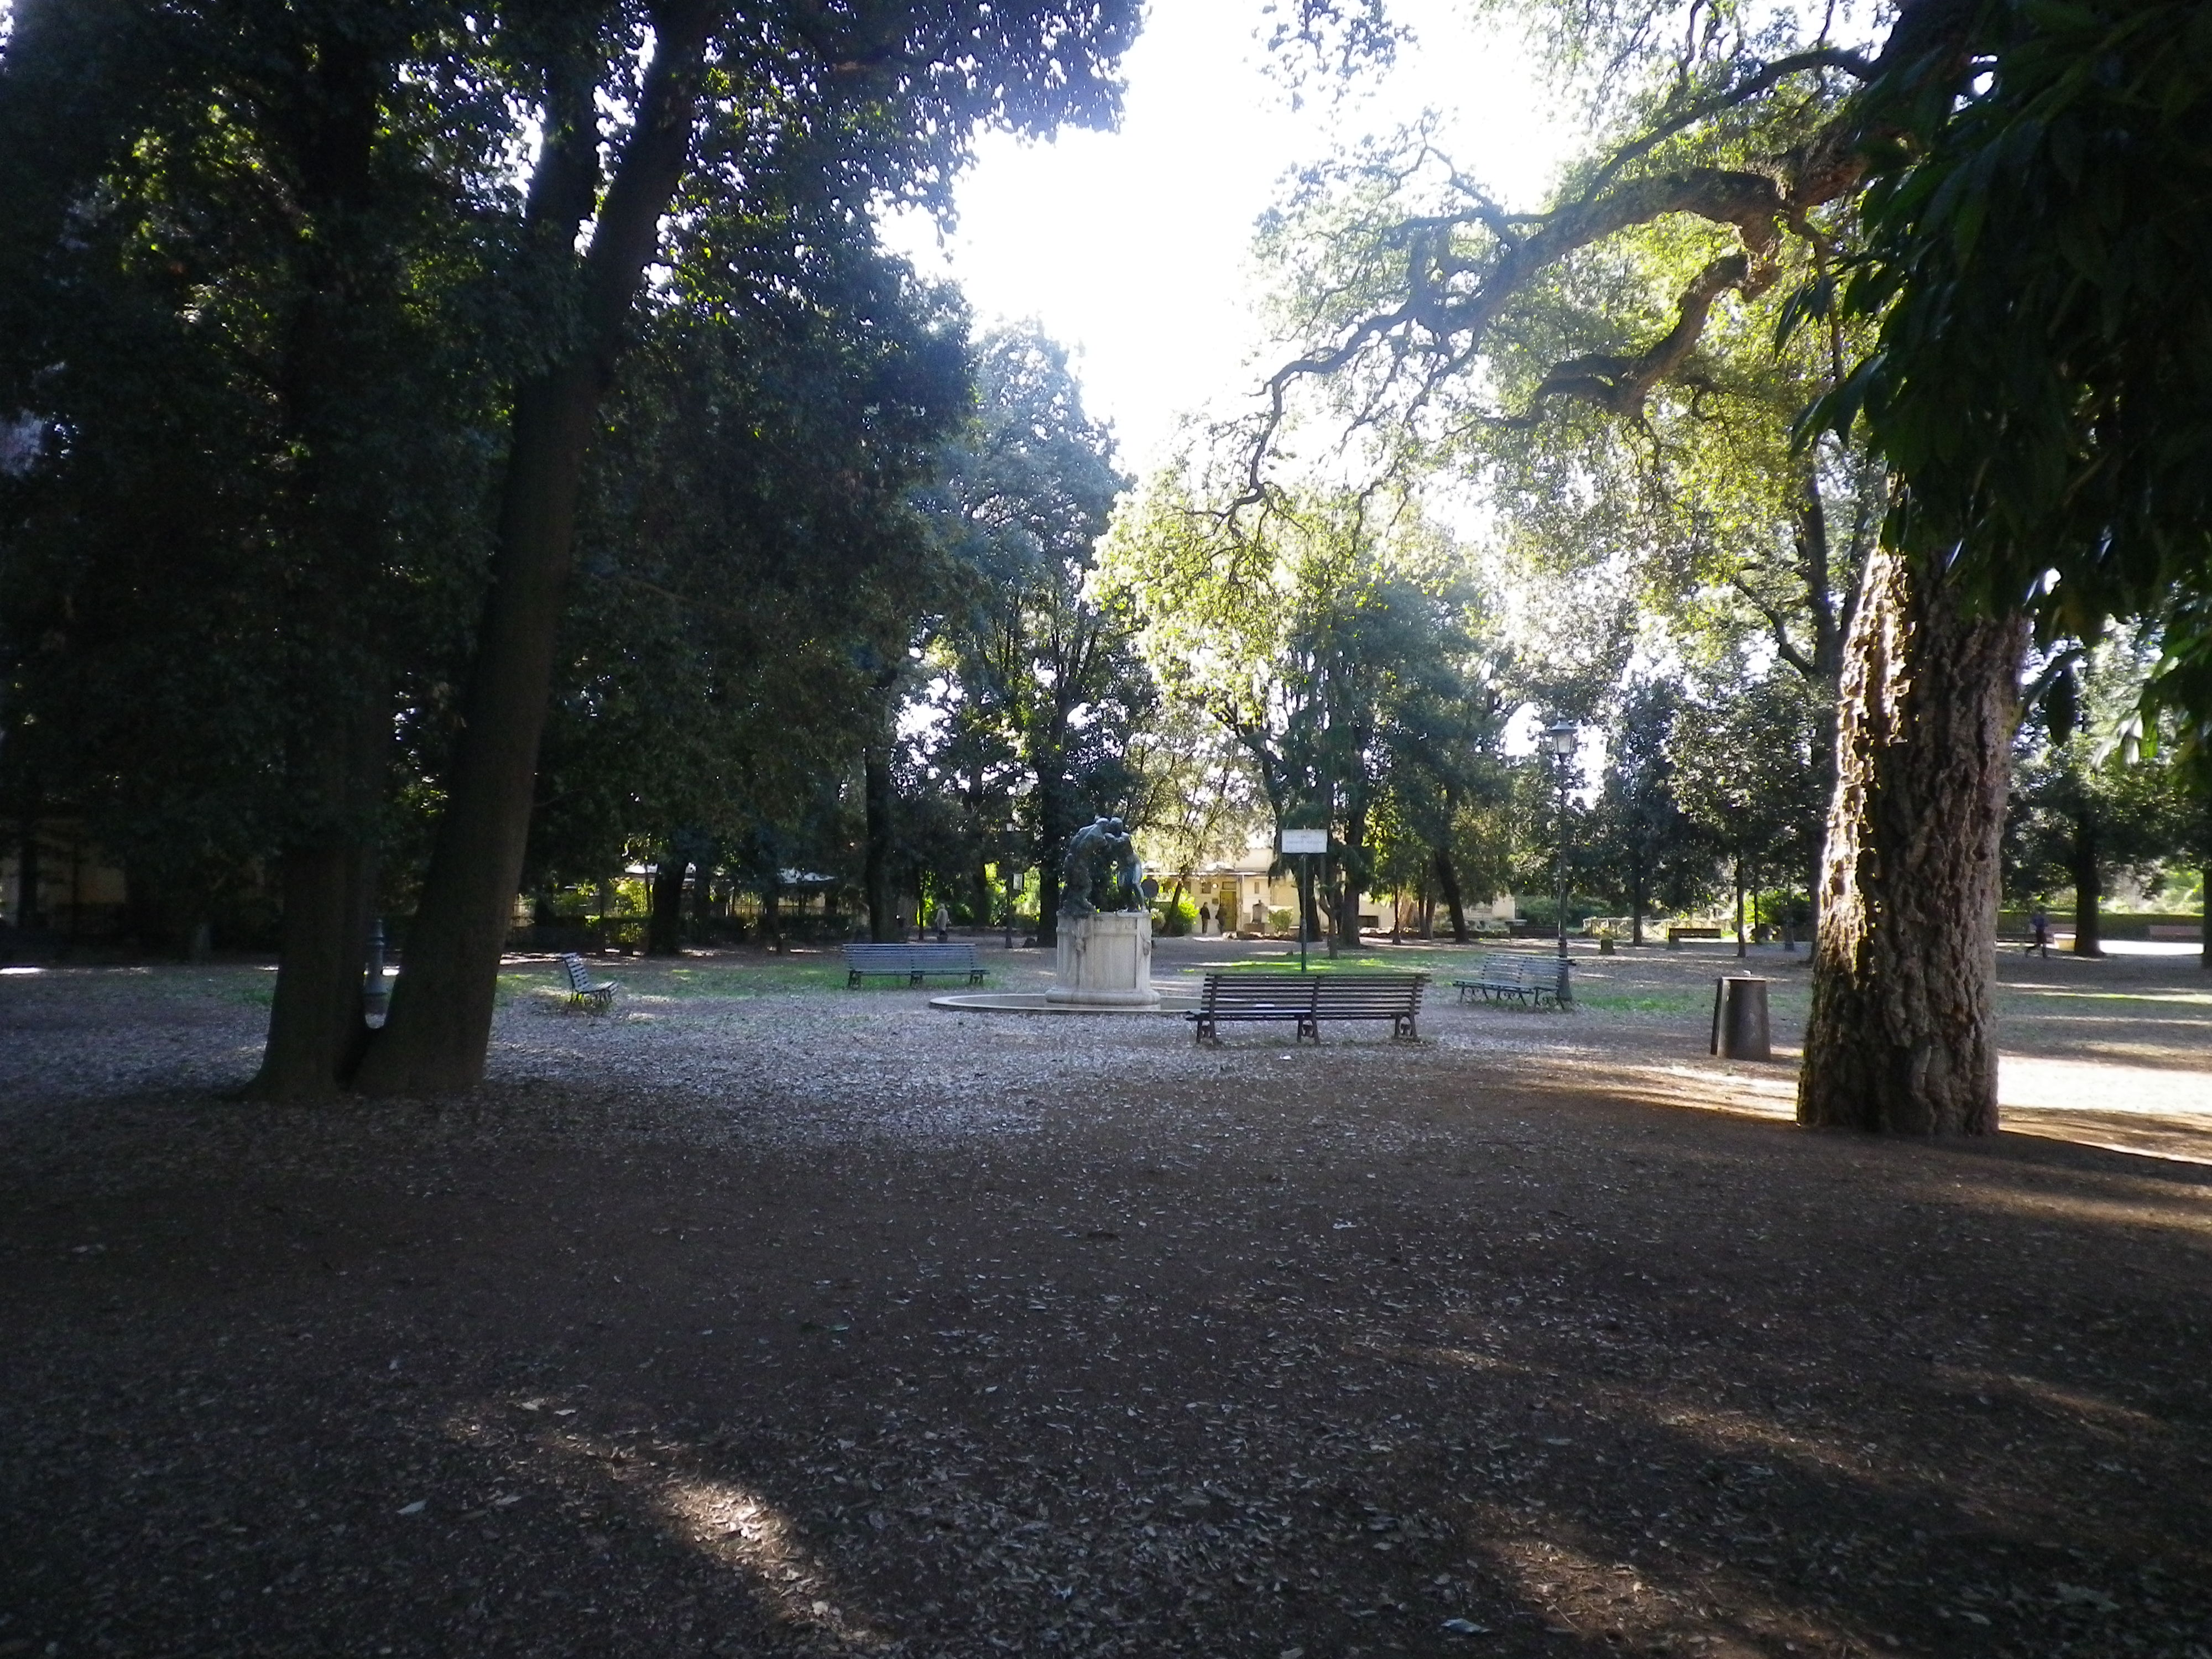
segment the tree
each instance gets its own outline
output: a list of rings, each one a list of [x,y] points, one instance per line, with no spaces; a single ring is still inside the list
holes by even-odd
[[[1172,883],[1162,899],[1167,927],[1173,931],[1182,897],[1197,868],[1206,861],[1230,859],[1242,853],[1267,820],[1262,798],[1247,757],[1226,732],[1186,701],[1164,701],[1129,748],[1127,759],[1137,786],[1125,817],[1155,867]]]
[[[1141,596],[1147,620],[1146,649],[1170,695],[1205,711],[1246,752],[1276,826],[1329,829],[1326,890],[1316,905],[1328,916],[1332,950],[1357,935],[1357,896],[1374,872],[1368,838],[1395,779],[1413,794],[1458,782],[1466,761],[1470,717],[1478,742],[1496,738],[1496,699],[1484,690],[1493,672],[1479,640],[1478,607],[1448,539],[1401,498],[1332,495],[1274,500],[1266,513],[1244,518],[1206,506],[1205,482],[1170,470],[1118,524],[1111,566]],[[1451,813],[1425,815],[1440,833]],[[1413,772],[1425,767],[1431,787],[1416,785]]]
[[[652,57],[635,80],[633,40],[615,39],[556,61],[546,78],[550,120],[523,228],[573,299],[563,349],[516,388],[490,587],[465,698],[463,734],[417,918],[428,972],[404,975],[386,1032],[357,1079],[372,1092],[398,1093],[467,1086],[481,1074],[505,915],[520,867],[581,470],[594,415],[613,378],[646,269],[662,248],[662,223],[675,208],[742,198],[753,165],[798,165],[823,195],[851,203],[884,194],[941,198],[977,123],[998,119],[1048,131],[1061,120],[1106,120],[1115,106],[1110,69],[1133,27],[1133,11],[1118,3],[1069,12],[1049,0],[861,4],[830,15],[807,4],[747,6],[741,15],[711,0],[658,0],[647,9]],[[618,132],[602,132],[599,109],[627,106],[635,117]],[[615,155],[604,193],[597,191],[602,145]]]
[[[819,818],[822,780],[847,776],[877,700],[854,643],[892,621],[903,631],[934,591],[939,562],[907,492],[931,472],[943,437],[965,417],[970,399],[963,313],[949,295],[924,289],[851,225],[831,222],[803,236],[754,231],[760,251],[660,298],[646,317],[588,470],[579,526],[579,573],[567,614],[526,867],[536,883],[561,870],[586,877],[634,850],[657,866],[648,949],[674,951],[686,870],[697,865],[703,886],[717,847],[775,842],[791,860],[834,865],[829,848],[807,846],[795,825]],[[730,246],[744,228],[708,220],[694,233]]]
[[[651,285],[683,284],[760,252],[761,237],[696,234],[732,221],[809,230],[885,199],[942,204],[979,122],[1030,127],[1111,118],[1114,62],[1134,25],[1120,0],[1068,11],[1046,0],[737,5],[720,0],[567,0],[512,9],[325,0],[278,9],[205,0],[155,9],[24,0],[0,76],[17,283],[41,319],[162,318],[171,337],[228,341],[236,380],[201,386],[270,388],[248,432],[276,432],[209,483],[227,496],[210,530],[222,557],[259,547],[276,628],[249,637],[298,641],[307,697],[270,693],[258,706],[321,714],[314,734],[292,744],[305,826],[286,836],[287,936],[267,1071],[277,1091],[315,1092],[345,1079],[378,1093],[464,1087],[481,1073],[500,948],[520,872],[588,453]],[[362,1060],[356,927],[391,788],[385,746],[396,726],[420,731],[441,805],[392,1013]],[[106,446],[117,424],[66,420],[49,370],[90,365],[90,353],[55,356],[40,328],[21,334],[8,401],[66,442],[77,477],[122,458]],[[393,459],[436,441],[455,447],[422,501],[472,495],[466,536],[405,536],[422,478]],[[101,312],[86,301],[120,278],[149,304]],[[281,677],[254,650],[240,671],[268,687]],[[514,185],[514,156],[536,148],[526,188]],[[236,510],[257,491],[287,511]],[[373,647],[391,639],[406,647],[397,666]]]
[[[503,247],[496,218],[454,192],[456,178],[497,176],[508,124],[471,79],[487,48],[455,9],[434,3],[76,7],[29,0],[0,63],[0,186],[15,234],[3,255],[0,399],[39,440],[15,472],[5,541],[9,631],[19,653],[8,760],[29,794],[73,799],[143,878],[188,890],[274,855],[283,896],[284,956],[258,1091],[277,1095],[328,1091],[362,1046],[362,953],[380,846],[404,829],[394,773],[441,743],[434,708],[458,668],[478,574],[501,377],[517,367],[518,340],[483,324]],[[398,66],[428,53],[442,69],[410,79]]]
[[[1852,216],[1876,153],[1895,133],[1847,100],[1845,91],[1912,66],[1959,63],[1972,11],[1944,0],[1912,0],[1879,43],[1832,40],[1832,9],[1808,35],[1786,14],[1756,33],[1735,12],[1688,5],[1549,9],[1565,47],[1607,67],[1621,136],[1572,173],[1553,206],[1539,213],[1511,213],[1449,167],[1431,171],[1442,198],[1415,211],[1355,221],[1329,280],[1304,284],[1303,348],[1273,376],[1251,451],[1253,495],[1298,386],[1323,379],[1364,430],[1420,423],[1452,386],[1477,384],[1498,339],[1526,333],[1551,360],[1528,408],[1454,410],[1458,424],[1526,417],[1565,399],[1634,423],[1656,398],[1698,398],[1701,343],[1716,316],[1766,295],[1794,263],[1814,290],[1852,234]],[[1838,684],[1838,785],[1824,857],[1816,991],[1800,1097],[1801,1121],[1917,1132],[1985,1132],[1996,1124],[1996,1056],[1990,996],[1997,860],[2015,684],[2026,630],[2014,614],[1974,611],[1969,593],[1936,562],[1886,550],[1868,557],[1844,643]],[[1604,265],[1624,234],[1670,228],[1695,252],[1694,269],[1662,316],[1626,314],[1606,332],[1545,336],[1551,291]],[[1660,59],[1650,41],[1683,40],[1679,58]]]
[[[1633,681],[1626,686],[1607,722],[1607,756],[1600,797],[1587,824],[1586,881],[1621,904],[1630,915],[1632,945],[1643,945],[1643,917],[1652,902],[1680,910],[1705,897],[1716,845],[1678,799],[1674,739],[1685,708],[1680,688],[1671,680],[1654,678]]]
[[[1867,244],[1845,295],[1848,311],[1880,320],[1879,343],[1815,414],[1832,430],[1860,421],[1903,485],[1887,532],[1900,568],[1888,578],[1930,633],[1923,657],[2003,668],[2033,612],[2045,636],[2097,637],[2107,617],[2151,614],[2167,618],[2169,658],[2195,733],[2212,704],[2188,665],[2212,654],[2200,623],[2206,544],[2204,364],[2212,331],[2202,307],[2172,303],[2212,247],[2205,159],[2192,140],[2212,88],[2204,70],[2212,38],[2199,7],[2120,3],[2068,7],[2004,3],[1946,10],[1935,47],[1885,61],[1865,100],[1863,131],[1895,139],[1865,206]],[[1800,1117],[1818,1123],[1920,1122],[1927,1097],[1947,1097],[1936,1121],[1988,1128],[1996,1120],[1981,940],[1901,995],[1867,970],[1884,966],[1876,904],[1858,908],[1822,947]],[[1959,733],[1962,762],[1944,778],[1889,775],[1887,738],[1942,684],[1869,676],[1863,732],[1868,803],[1925,799],[1978,808],[1977,826],[2003,798],[2002,700],[1960,693],[1932,724]],[[1997,838],[1987,831],[1945,844],[1946,869],[1917,872],[1902,846],[1878,881],[1948,892],[1952,904],[1985,910]],[[1971,1064],[1918,1059],[1953,1024],[1972,1034]],[[1947,1013],[1903,1029],[1891,1012],[1933,1002]],[[1815,288],[1805,312],[1825,312],[1829,289]],[[1915,1081],[1930,1074],[1956,1082],[1940,1091]]]
[[[2155,665],[2157,653],[2139,633],[2117,629],[2090,652],[2069,647],[2053,659],[2044,687],[2022,728],[2018,778],[2007,831],[2007,884],[2030,900],[2062,884],[2073,889],[2075,954],[2101,956],[2100,903],[2113,874],[2145,874],[2193,843],[2192,806],[2183,765],[2168,748],[2148,756],[2130,732],[2144,680]]]
[[[1670,788],[1686,814],[1731,861],[1735,900],[1738,955],[1745,947],[1745,895],[1757,890],[1759,871],[1807,872],[1822,810],[1820,713],[1811,694],[1788,670],[1760,676],[1741,675],[1686,704],[1667,743],[1666,759],[1672,774]]]
[[[1029,328],[996,331],[980,342],[976,356],[978,416],[969,432],[940,457],[940,478],[926,501],[953,567],[951,599],[934,641],[945,674],[945,742],[937,761],[950,780],[965,777],[976,814],[977,845],[1000,828],[1000,802],[1018,799],[1032,859],[1041,869],[1039,943],[1054,941],[1060,867],[1067,839],[1094,815],[1124,805],[1133,789],[1127,748],[1152,705],[1153,688],[1137,653],[1127,595],[1098,577],[1096,551],[1126,480],[1114,469],[1111,433],[1086,416],[1063,349]]]

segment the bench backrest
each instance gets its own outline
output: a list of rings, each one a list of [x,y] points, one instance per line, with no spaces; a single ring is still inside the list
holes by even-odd
[[[1341,1017],[1360,1012],[1417,1012],[1428,977],[1425,974],[1295,973],[1262,970],[1239,972],[1208,972],[1204,977],[1200,996],[1201,1011],[1211,1012],[1297,1008],[1319,1015],[1333,1013]]]
[[[941,944],[854,943],[843,945],[844,961],[849,969],[888,971],[945,971],[973,969],[976,961],[975,946],[969,942]]]
[[[560,958],[572,990],[581,992],[594,988],[587,969],[580,957],[573,953],[563,953]]]
[[[959,968],[967,969],[974,964],[975,957],[975,945],[968,942],[919,944],[908,946],[915,966],[935,969]]]
[[[1556,957],[1526,952],[1489,954],[1481,958],[1478,965],[1477,977],[1487,981],[1507,981],[1517,982],[1531,979],[1548,979],[1555,971]]]

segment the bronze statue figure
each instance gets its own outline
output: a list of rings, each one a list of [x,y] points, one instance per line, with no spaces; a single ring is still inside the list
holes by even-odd
[[[1106,911],[1143,911],[1148,908],[1141,890],[1144,868],[1120,817],[1101,817],[1077,830],[1068,844],[1062,866],[1063,892],[1058,912],[1064,918],[1079,918]]]

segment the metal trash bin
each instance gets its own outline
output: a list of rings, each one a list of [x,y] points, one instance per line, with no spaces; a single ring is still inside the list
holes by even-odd
[[[1763,1061],[1772,1059],[1767,979],[1729,975],[1717,979],[1712,1024],[1711,1052],[1725,1059]]]

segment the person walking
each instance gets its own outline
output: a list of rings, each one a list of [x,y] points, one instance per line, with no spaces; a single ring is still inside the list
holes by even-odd
[[[2047,959],[2050,933],[2049,915],[2039,903],[2033,910],[2029,920],[2032,935],[2031,951]]]

